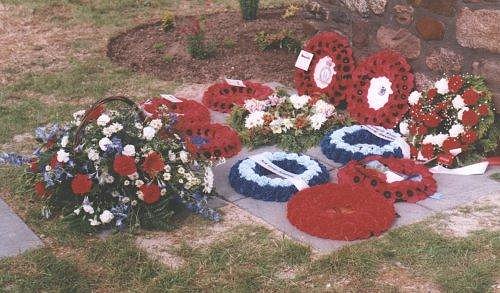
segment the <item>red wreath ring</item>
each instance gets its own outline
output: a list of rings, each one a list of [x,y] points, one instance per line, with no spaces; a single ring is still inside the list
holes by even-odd
[[[368,189],[349,185],[340,185],[331,183],[327,183],[302,190],[295,194],[288,203],[287,208],[287,216],[290,222],[299,229],[311,235],[323,238],[338,240],[352,240],[368,238],[374,235],[379,235],[390,227],[394,220],[395,216],[394,205],[375,194]]]
[[[232,86],[225,82],[213,84],[205,91],[203,98],[203,104],[215,111],[226,113],[231,112],[233,106],[236,105],[242,106],[247,99],[256,99],[261,100],[265,99],[273,93],[273,90],[269,87],[262,84],[248,81],[244,81],[245,87]]]
[[[314,54],[308,72],[301,69],[295,69],[294,80],[295,86],[299,94],[315,97],[325,94],[329,97],[331,103],[337,105],[345,99],[345,91],[346,91],[354,69],[354,62],[352,50],[347,39],[339,34],[334,32],[323,32],[317,34],[308,41],[304,48],[304,50]],[[329,84],[323,88],[320,87],[314,77],[317,65],[325,57],[331,58],[334,64],[334,68],[336,73]]]
[[[388,158],[377,156],[371,156],[359,161],[352,161],[339,170],[338,175],[338,183],[354,186],[363,186],[375,192],[390,202],[403,201],[413,203],[420,201],[435,193],[437,189],[436,182],[427,168],[422,164],[417,164],[412,160],[408,159]],[[366,168],[366,163],[376,160],[385,165],[394,172],[408,176],[421,176],[421,181],[406,180],[389,183],[386,182],[386,176],[377,170]]]
[[[202,156],[206,158],[216,158],[220,157],[229,158],[241,152],[242,144],[237,132],[228,126],[216,123],[199,127],[195,132],[190,135],[185,137],[187,148],[190,153],[200,157]]]
[[[176,103],[160,97],[156,97],[151,99],[150,99],[141,104],[142,109],[153,119],[155,119],[167,112],[171,112],[179,114],[176,119],[178,119],[174,125],[174,129],[186,135],[189,135],[197,131],[197,128],[210,124],[210,114],[207,108],[199,102],[181,98],[182,102]]]
[[[352,118],[360,123],[378,125],[388,128],[394,128],[407,111],[409,106],[407,99],[414,85],[414,78],[410,66],[401,54],[390,50],[383,50],[365,59],[354,71],[352,77],[352,83],[347,94],[348,110]],[[368,100],[368,92],[373,78],[387,77],[391,83],[391,89],[393,93],[388,96],[388,101],[381,108],[377,109],[370,107]]]

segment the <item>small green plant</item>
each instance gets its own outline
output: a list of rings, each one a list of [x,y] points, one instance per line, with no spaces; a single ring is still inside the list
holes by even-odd
[[[166,46],[164,43],[156,43],[153,45],[153,49],[158,52],[161,52],[165,50]]]
[[[282,16],[283,19],[288,19],[296,16],[300,9],[300,8],[298,5],[294,4],[290,4],[285,11],[285,12]]]
[[[168,64],[172,62],[173,62],[175,57],[171,55],[166,54],[168,55],[163,56],[162,61],[163,59],[163,62]]]
[[[255,41],[260,50],[265,51],[273,49],[286,49],[291,52],[296,53],[300,52],[302,46],[302,42],[298,40],[294,37],[292,32],[288,30],[283,30],[277,33],[270,33],[262,31],[257,33],[256,38],[255,36]]]
[[[205,34],[200,24],[200,20],[195,20],[190,27],[187,28],[187,42],[188,42],[187,46],[188,52],[193,58],[198,59],[207,59],[215,55],[216,50],[215,49],[215,45],[206,41],[205,38]]]
[[[234,48],[236,45],[236,41],[230,38],[224,38],[223,42],[223,46],[226,48],[231,49],[229,48]]]
[[[257,16],[259,5],[259,0],[239,0],[240,7],[243,18],[243,19],[248,20],[254,20],[258,17]]]
[[[174,20],[175,22],[175,17],[173,13],[171,11],[167,10],[166,10],[163,15],[161,23],[162,25],[163,30],[166,32],[170,31],[174,26],[175,25]]]

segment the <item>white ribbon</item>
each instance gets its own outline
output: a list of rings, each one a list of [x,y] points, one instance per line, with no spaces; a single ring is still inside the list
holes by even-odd
[[[404,158],[410,158],[410,146],[404,139],[404,138],[398,135],[395,135],[395,133],[390,132],[386,129],[384,127],[371,125],[364,125],[360,126],[362,127],[368,131],[376,136],[389,141],[394,142],[401,148],[402,152]]]
[[[167,94],[161,94],[160,96],[165,99],[170,101],[171,102],[176,103],[180,103],[183,101],[177,98],[173,95]]]
[[[480,175],[485,173],[487,168],[489,164],[489,162],[485,161],[486,162],[482,162],[462,167],[458,168],[451,169],[444,167],[440,165],[436,165],[435,167],[429,169],[430,172],[436,174],[440,174],[463,175]]]
[[[254,161],[261,166],[271,172],[289,181],[299,190],[301,190],[309,187],[309,185],[301,178],[296,174],[287,171],[275,165],[262,154],[258,154],[256,155],[248,157]]]

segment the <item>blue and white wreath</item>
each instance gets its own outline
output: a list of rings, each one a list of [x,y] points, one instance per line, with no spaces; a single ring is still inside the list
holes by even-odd
[[[267,201],[275,201],[282,202],[286,201],[299,190],[289,179],[277,177],[275,178],[269,177],[272,173],[251,158],[247,158],[238,162],[232,166],[229,175],[229,181],[234,190],[243,195],[257,199]],[[325,166],[305,155],[300,155],[295,153],[275,152],[265,152],[260,155],[275,165],[291,173],[296,174],[296,177],[304,182],[309,186],[311,186],[325,183],[329,181],[329,174]]]
[[[378,155],[386,157],[391,157],[403,158],[403,152],[402,145],[400,139],[395,140],[385,139],[374,134],[363,126],[355,125],[354,126],[346,127],[331,132],[324,137],[320,143],[322,151],[328,158],[338,163],[345,164],[352,160],[360,160],[371,155]],[[388,137],[401,138],[399,134],[390,129],[385,129],[381,127],[377,127],[379,130],[382,129]]]

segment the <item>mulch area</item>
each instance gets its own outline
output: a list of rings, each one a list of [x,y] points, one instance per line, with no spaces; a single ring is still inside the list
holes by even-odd
[[[114,62],[138,72],[143,72],[164,80],[198,83],[212,82],[223,77],[242,79],[255,79],[263,81],[278,81],[288,85],[292,85],[294,65],[297,55],[284,49],[275,49],[267,51],[260,51],[254,38],[258,32],[276,33],[285,30],[290,30],[295,38],[303,41],[314,35],[315,31],[307,25],[299,15],[289,19],[282,19],[284,9],[267,9],[261,10],[257,21],[243,21],[239,12],[234,11],[211,14],[202,17],[202,26],[206,33],[206,39],[210,42],[214,42],[217,46],[216,56],[206,60],[193,59],[187,52],[187,42],[186,29],[190,27],[196,18],[192,16],[175,18],[175,28],[168,32],[162,30],[160,21],[144,24],[113,37],[108,44],[108,57]],[[165,62],[165,56],[172,56],[173,60]]]

